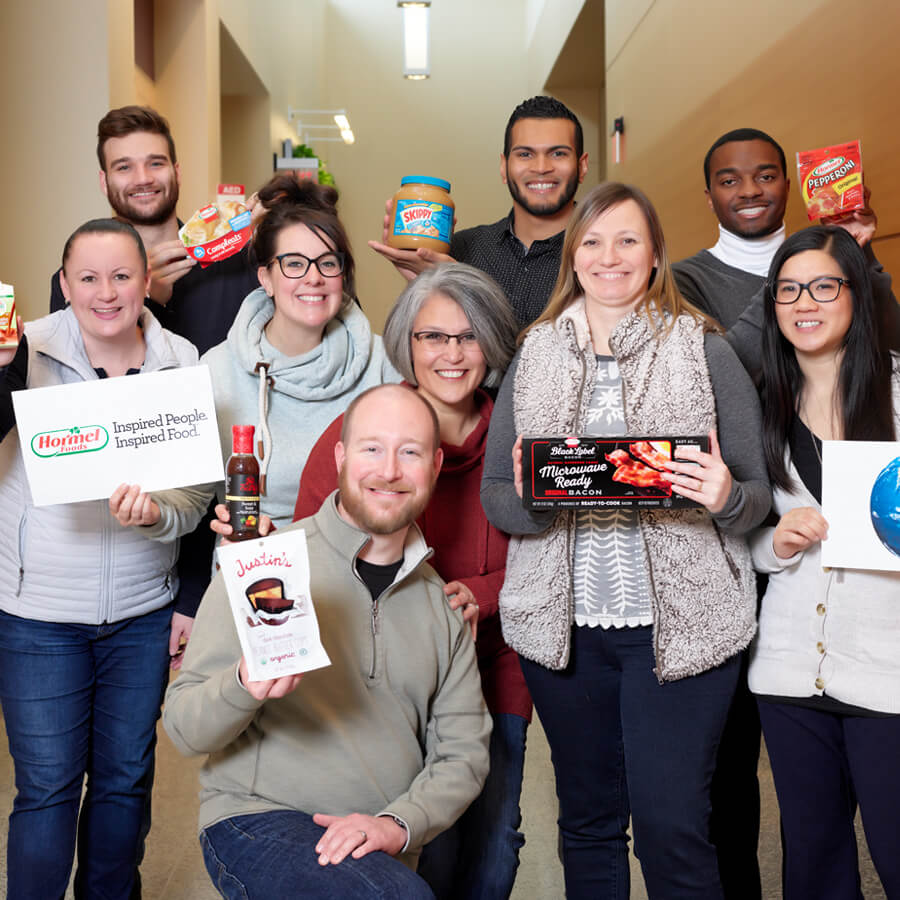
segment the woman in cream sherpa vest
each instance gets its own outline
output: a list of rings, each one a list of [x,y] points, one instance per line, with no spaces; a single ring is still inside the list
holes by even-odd
[[[677,294],[656,212],[640,190],[620,184],[602,184],[578,206],[566,232],[560,275],[546,312],[529,329],[500,390],[491,424],[481,497],[490,521],[512,535],[500,608],[505,639],[516,650],[551,747],[557,782],[567,897],[628,897],[627,831],[629,815],[650,898],[722,897],[715,849],[709,839],[709,790],[720,736],[738,677],[739,656],[755,632],[755,585],[744,533],[761,521],[770,507],[770,492],[760,440],[760,411],[753,384],[716,328]],[[688,449],[664,476],[674,492],[698,502],[696,509],[637,511],[624,508],[529,512],[522,505],[521,435],[648,436],[709,434],[709,453]]]

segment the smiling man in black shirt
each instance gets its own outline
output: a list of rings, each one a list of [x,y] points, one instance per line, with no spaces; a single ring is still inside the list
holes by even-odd
[[[583,148],[582,128],[576,116],[565,105],[550,97],[538,96],[525,101],[514,110],[506,126],[504,148],[500,158],[500,175],[512,195],[513,207],[509,214],[496,223],[468,228],[454,234],[448,256],[426,248],[399,250],[386,245],[390,214],[386,216],[383,242],[370,241],[369,246],[390,260],[406,279],[412,279],[424,269],[440,261],[459,261],[475,266],[494,278],[507,293],[521,329],[531,323],[545,308],[557,278],[565,228],[574,205],[575,194],[587,171],[588,157]]]

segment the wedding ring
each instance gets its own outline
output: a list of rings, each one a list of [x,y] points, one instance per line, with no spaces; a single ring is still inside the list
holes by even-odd
[[[362,835],[364,844],[367,840],[367,833],[363,830],[359,830],[359,833]]]

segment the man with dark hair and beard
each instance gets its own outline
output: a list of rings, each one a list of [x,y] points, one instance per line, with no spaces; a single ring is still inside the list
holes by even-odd
[[[151,271],[151,284],[147,305],[163,326],[193,342],[201,355],[209,348],[223,341],[244,298],[258,286],[255,268],[250,265],[246,250],[204,269],[187,253],[177,233],[182,223],[175,217],[181,177],[174,144],[167,121],[153,109],[137,106],[127,106],[109,111],[99,122],[97,150],[100,186],[117,218],[129,223],[138,231],[146,248]],[[51,311],[64,308],[58,271],[51,280]]]
[[[521,103],[513,112],[506,126],[503,151],[500,157],[500,175],[510,192],[514,204],[511,212],[496,223],[465,229],[454,234],[448,255],[425,248],[399,250],[386,245],[391,213],[389,200],[382,242],[369,241],[369,246],[390,260],[406,279],[412,279],[425,268],[442,261],[459,261],[475,266],[494,278],[506,292],[522,329],[539,316],[548,302],[558,274],[565,227],[571,214],[577,189],[587,173],[588,155],[584,152],[582,127],[576,115],[559,101],[547,96],[536,96]]]
[[[164,327],[194,343],[200,354],[224,341],[244,298],[259,286],[256,269],[250,262],[248,248],[204,269],[188,254],[177,234],[181,224],[176,215],[181,173],[167,119],[149,107],[127,106],[110,110],[98,123],[97,157],[100,166],[99,184],[117,218],[134,226],[146,248],[151,275],[150,291],[145,304]],[[179,667],[184,646],[190,635],[192,619],[210,578],[214,537],[207,524],[213,518],[211,509],[195,531],[182,538],[178,564],[179,590],[170,641],[172,669]],[[64,308],[66,302],[61,290],[58,270],[51,278],[51,313]]]
[[[305,529],[309,558],[311,595],[330,666],[309,673],[255,682],[249,681],[221,572],[217,574],[204,598],[181,673],[167,692],[163,723],[178,748],[185,754],[210,754],[201,774],[200,838],[207,868],[217,887],[243,891],[242,896],[371,898],[432,898],[427,884],[412,872],[421,846],[453,823],[477,795],[487,773],[490,721],[482,696],[473,639],[461,615],[447,604],[442,582],[425,560],[430,553],[414,520],[427,505],[443,460],[436,416],[422,395],[402,385],[383,385],[359,395],[345,413],[341,439],[334,448],[340,483],[316,514],[282,530]]]

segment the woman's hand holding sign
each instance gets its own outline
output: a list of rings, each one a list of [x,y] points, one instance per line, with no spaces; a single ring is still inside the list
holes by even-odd
[[[150,494],[141,493],[139,485],[122,484],[114,491],[109,500],[109,508],[111,513],[122,526],[147,526],[156,524],[159,520],[161,515],[159,507]]]

